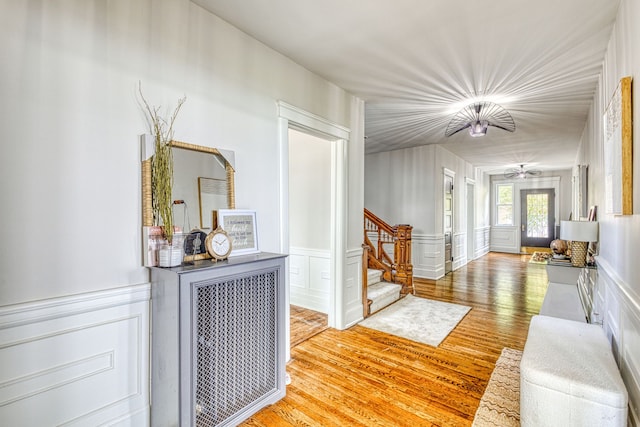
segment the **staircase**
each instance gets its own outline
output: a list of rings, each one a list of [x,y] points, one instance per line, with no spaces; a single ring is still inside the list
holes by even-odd
[[[368,269],[367,274],[367,300],[371,301],[369,308],[369,314],[372,314],[400,299],[400,294],[402,289],[401,285],[384,281],[382,281],[383,270]]]
[[[363,292],[363,301],[367,301],[367,304],[363,304],[363,314],[365,318],[375,312],[396,301],[402,296],[413,293],[413,267],[411,263],[411,238],[412,226],[405,224],[391,226],[366,209],[364,209],[364,235],[362,272]],[[384,247],[390,245],[392,252],[392,258]]]

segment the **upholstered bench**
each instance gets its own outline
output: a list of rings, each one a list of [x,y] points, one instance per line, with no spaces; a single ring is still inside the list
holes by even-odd
[[[626,426],[628,396],[605,334],[600,326],[559,318],[544,316],[534,316],[531,321],[527,339],[521,361],[520,398],[521,426],[599,426]]]

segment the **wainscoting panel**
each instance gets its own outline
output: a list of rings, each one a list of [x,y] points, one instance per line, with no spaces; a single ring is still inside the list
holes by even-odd
[[[597,286],[597,295],[604,294],[604,304],[603,327],[611,343],[612,349],[629,395],[629,413],[630,425],[640,426],[640,362],[637,357],[640,352],[640,303],[633,294],[624,291],[629,288],[617,275],[607,262],[599,258],[597,261],[598,265]]]
[[[426,235],[412,234],[412,260],[414,277],[433,279],[437,279],[444,276],[444,235]]]
[[[290,303],[296,305],[324,313],[328,313],[329,308],[331,275],[330,266],[330,252],[310,249],[292,247],[290,250],[289,262],[290,268]]]
[[[453,263],[452,268],[454,271],[463,266],[467,264],[467,253],[466,255],[467,247],[466,231],[461,233],[454,233],[453,238]]]
[[[491,228],[488,226],[484,227],[479,227],[474,230],[475,238],[475,255],[474,260],[485,255],[490,252],[490,232]]]
[[[46,426],[50,425],[91,426],[99,425],[144,426],[149,424],[149,310],[150,284],[122,288],[0,308],[0,364],[6,368],[0,371],[0,419],[4,426]]]
[[[343,323],[346,328],[350,327],[362,320],[363,316],[362,287],[362,249],[347,250],[345,268],[345,275],[346,281],[344,289],[345,309],[345,317]]]
[[[511,253],[519,253],[520,249],[518,246],[518,227],[491,227],[490,250],[493,251]]]

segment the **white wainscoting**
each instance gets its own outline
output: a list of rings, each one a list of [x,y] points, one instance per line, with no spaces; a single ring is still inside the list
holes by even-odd
[[[467,264],[467,236],[466,232],[458,232],[453,234],[452,255],[453,257],[452,270],[456,270],[462,267]]]
[[[489,253],[490,249],[490,233],[491,227],[487,226],[485,227],[479,227],[474,230],[475,238],[475,255],[474,259],[479,258]]]
[[[606,261],[598,258],[597,290],[594,300],[595,306],[594,311],[598,312],[603,322],[603,327],[611,343],[612,349],[629,395],[629,417],[630,425],[640,426],[640,359],[637,355],[640,355],[640,297],[625,290],[632,289],[621,280]]]
[[[347,257],[345,265],[346,270],[345,275],[346,281],[344,289],[345,307],[345,318],[344,320],[345,328],[349,328],[363,319],[362,284],[362,262],[363,250],[360,248],[348,250],[346,255]]]
[[[330,251],[291,247],[289,257],[290,285],[290,303],[299,306],[324,313],[328,313],[329,309],[330,297],[331,272]]]
[[[412,255],[413,271],[414,277],[433,279],[437,279],[444,276],[444,235],[434,235],[412,234]]]
[[[518,246],[518,239],[519,227],[511,226],[503,226],[499,227],[491,227],[490,246],[490,251],[513,253],[520,253],[520,249]]]
[[[4,307],[0,308],[0,379],[0,424],[7,426],[50,426],[54,425],[77,426],[149,426],[149,312],[150,284],[144,284],[115,289]]]

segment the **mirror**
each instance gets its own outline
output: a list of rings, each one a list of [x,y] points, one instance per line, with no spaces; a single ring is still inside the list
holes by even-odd
[[[181,228],[187,233],[195,229],[200,229],[207,233],[211,231],[212,219],[212,211],[220,209],[235,209],[235,198],[234,177],[235,157],[233,151],[219,149],[201,146],[178,141],[171,141],[174,160],[174,182],[172,192],[173,204],[174,225]],[[142,224],[145,230],[153,225],[151,178],[151,157],[154,151],[154,140],[152,135],[141,135],[142,151],[142,203],[143,219]],[[148,240],[143,234],[143,243]]]

